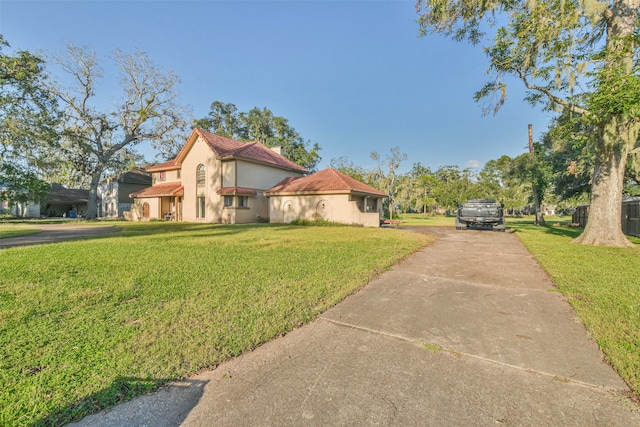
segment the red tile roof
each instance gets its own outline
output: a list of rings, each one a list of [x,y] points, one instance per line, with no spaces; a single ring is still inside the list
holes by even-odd
[[[178,169],[179,165],[177,164],[176,159],[173,159],[166,162],[146,167],[146,171],[149,172],[161,171],[171,169]]]
[[[387,194],[349,176],[331,168],[327,168],[319,172],[304,177],[294,178],[286,178],[277,185],[264,193],[268,196],[274,195],[295,194],[332,193],[357,193],[382,197],[388,197]]]
[[[217,190],[217,194],[222,195],[252,195],[252,196],[257,194],[257,191],[249,188],[237,187],[224,187]]]
[[[180,165],[189,150],[191,146],[190,142],[195,141],[196,136],[200,136],[212,150],[219,159],[241,159],[266,164],[288,170],[306,174],[307,170],[267,147],[257,141],[251,142],[244,142],[235,140],[218,135],[199,128],[194,128],[193,132],[175,159],[146,169],[149,171],[165,170],[174,168]]]
[[[141,190],[130,194],[130,197],[135,198],[162,197],[160,196],[178,196],[183,195],[183,187],[181,182],[172,182],[170,183],[163,183],[154,185]]]

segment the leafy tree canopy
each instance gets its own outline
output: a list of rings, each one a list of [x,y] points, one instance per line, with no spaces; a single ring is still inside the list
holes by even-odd
[[[58,117],[55,100],[48,93],[43,83],[46,77],[44,60],[26,51],[18,51],[11,55],[2,51],[10,46],[0,34],[0,183],[4,188],[0,196],[11,205],[38,200],[44,191],[40,175],[40,168],[46,159],[48,148],[56,145],[57,135],[54,130]]]
[[[368,172],[363,167],[356,165],[350,160],[346,156],[342,156],[338,158],[333,158],[330,163],[330,167],[353,178],[358,180],[362,182],[367,182],[368,178]]]
[[[312,144],[309,140],[305,141],[289,123],[287,119],[273,114],[269,109],[265,108],[260,109],[256,107],[247,112],[239,112],[234,104],[214,101],[207,117],[195,121],[195,126],[223,136],[241,141],[258,141],[268,147],[280,146],[285,157],[310,171],[314,171],[321,159],[319,152],[322,148],[316,143]]]

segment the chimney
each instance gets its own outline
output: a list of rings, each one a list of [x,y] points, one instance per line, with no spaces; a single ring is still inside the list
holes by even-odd
[[[280,155],[282,155],[282,146],[278,146],[280,145],[271,147],[271,150]]]

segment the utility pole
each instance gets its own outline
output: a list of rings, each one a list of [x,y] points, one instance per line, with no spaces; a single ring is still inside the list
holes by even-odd
[[[532,165],[531,173],[532,193],[534,207],[535,213],[535,225],[545,225],[545,221],[542,212],[541,213],[540,198],[538,193],[537,182],[537,176],[538,174],[536,158],[534,150],[532,124],[528,124],[528,129],[529,149]]]

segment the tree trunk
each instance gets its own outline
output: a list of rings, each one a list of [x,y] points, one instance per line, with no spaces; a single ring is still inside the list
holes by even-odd
[[[621,124],[619,119],[615,118],[606,124],[598,136],[592,186],[591,203],[587,223],[583,232],[574,242],[587,245],[629,247],[634,246],[622,232],[622,200],[625,168],[630,146],[634,145],[635,139],[630,143],[629,139],[638,134]]]
[[[628,247],[633,245],[622,232],[622,198],[624,186],[625,167],[630,150],[636,145],[640,128],[640,122],[635,118],[626,116],[625,109],[619,112],[604,116],[598,130],[592,187],[591,202],[587,223],[584,232],[573,242],[590,245]],[[634,39],[640,2],[636,0],[615,0],[611,7],[611,14],[607,28],[607,39],[605,52],[604,71],[608,71],[609,77],[615,79],[620,70],[625,74],[633,74],[634,53],[637,43]]]
[[[530,123],[528,126],[528,133],[529,149],[532,165],[531,178],[533,203],[535,212],[535,225],[543,226],[545,225],[545,221],[541,211],[541,207],[540,196],[538,190],[538,170],[536,157],[534,148],[533,139],[533,135],[532,126]]]
[[[533,202],[535,213],[535,225],[544,226],[546,224],[541,207],[540,199],[536,185],[536,180],[535,178],[531,180],[533,184],[532,189],[532,194]]]
[[[89,192],[89,196],[87,205],[87,209],[86,218],[90,220],[95,220],[97,217],[97,191],[102,173],[102,169],[99,169],[93,174],[91,179]]]

